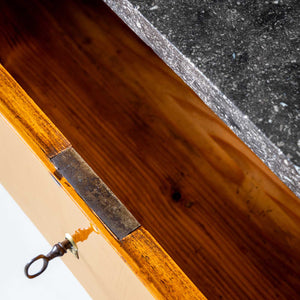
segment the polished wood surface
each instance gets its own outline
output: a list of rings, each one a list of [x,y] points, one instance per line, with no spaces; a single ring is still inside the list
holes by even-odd
[[[129,259],[139,263],[135,264],[131,264],[132,268],[143,282],[147,285],[151,285],[156,288],[153,290],[153,294],[159,299],[167,299],[171,300],[176,299],[205,300],[206,298],[193,284],[192,286],[190,280],[174,262],[166,252],[159,246],[157,242],[145,228],[140,227],[122,241],[121,246],[131,258]],[[139,264],[144,264],[142,269]]]
[[[299,200],[201,101],[178,77],[115,16],[108,9],[104,4],[98,2],[86,4],[80,2],[36,1],[26,2],[14,1],[1,1],[0,20],[0,61],[69,140],[75,148],[141,223],[154,237],[189,277],[209,299],[296,299],[300,292],[300,205]]]
[[[0,64],[3,82],[7,85],[0,92],[0,138],[2,145],[0,152],[0,181],[10,193],[51,244],[57,243],[58,236],[63,236],[63,232],[74,232],[73,237],[76,242],[82,242],[88,238],[92,227],[102,238],[93,239],[94,243],[84,243],[84,249],[83,263],[76,264],[74,260],[64,257],[65,262],[94,299],[151,299],[151,297],[126,268],[121,264],[113,253],[116,251],[155,297],[159,299],[206,299],[201,292],[191,281],[151,235],[142,226],[120,242],[112,235],[65,178],[58,173],[50,160],[53,153],[44,151],[46,149],[52,149],[57,142],[61,147],[60,140],[61,134],[53,124],[39,112],[38,121],[34,116],[35,109],[26,109],[35,107],[34,102],[17,84]],[[48,128],[51,139],[43,137],[41,143],[38,138],[44,128]],[[92,225],[86,229],[80,228],[88,222]],[[66,147],[70,147],[69,142],[64,138]],[[16,89],[18,93],[12,100],[11,95],[15,94]],[[111,248],[103,242],[103,238],[107,241]],[[19,103],[21,107],[12,103]],[[65,193],[56,183],[64,189]],[[82,245],[80,250],[82,258]],[[69,202],[70,198],[75,202]]]
[[[89,227],[89,221],[80,211],[72,200],[54,180],[49,172],[16,133],[0,115],[0,141],[5,141],[0,148],[0,182],[43,235],[50,243],[49,247],[43,248],[32,247],[32,256],[26,257],[20,248],[20,254],[25,264],[17,267],[22,277],[22,269],[32,258],[41,253],[47,254],[53,245],[64,239],[65,233],[72,233],[79,228]],[[79,255],[79,261],[70,251],[61,258],[64,262],[93,299],[102,300],[131,300],[136,299],[151,300],[155,299],[124,262],[101,234],[91,233],[86,241],[78,243]],[[55,276],[63,281],[64,279],[56,270],[57,258],[50,263],[47,270],[41,275],[43,278],[35,278],[33,283],[29,279],[27,285],[39,286],[39,280],[46,280],[50,286],[54,283],[51,279]],[[13,299],[12,297],[6,296],[0,291],[1,299]],[[24,236],[13,237],[22,244]],[[20,227],[23,224],[15,220]],[[61,299],[60,294],[54,299]],[[5,259],[14,259],[12,256]]]
[[[17,83],[0,64],[0,111],[6,118],[9,122],[14,124],[14,126],[32,148],[36,151],[41,151],[49,157],[54,156],[71,145],[69,142],[54,125],[40,109],[30,98]]]
[[[71,197],[77,203],[79,207],[86,216],[110,244],[130,267],[149,290],[157,299],[190,299],[205,300],[206,298],[203,294],[193,283],[146,229],[142,226],[137,229],[132,233],[120,241],[114,238],[94,213],[89,208],[64,177],[56,177],[57,173],[54,172],[53,175]]]

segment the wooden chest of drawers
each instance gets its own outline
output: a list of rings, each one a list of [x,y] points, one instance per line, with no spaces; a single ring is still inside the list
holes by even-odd
[[[20,1],[3,1],[0,5],[0,95],[1,125],[3,129],[1,144],[8,149],[5,132],[11,131],[4,120],[6,119],[52,175],[77,206],[67,200],[58,201],[50,197],[38,203],[23,200],[24,193],[15,198],[49,240],[60,239],[62,231],[74,230],[91,222],[101,232],[84,251],[92,260],[75,264],[67,257],[66,262],[92,296],[97,299],[101,285],[97,286],[98,272],[104,262],[97,257],[103,237],[124,260],[155,297],[170,299],[204,299],[204,295],[210,299],[294,299],[300,294],[300,269],[299,200],[149,48],[145,45],[103,4],[98,2]],[[122,204],[117,210],[128,209],[133,215],[129,225],[122,219],[124,214],[113,213],[112,219],[107,220],[106,206],[99,206],[97,195],[108,204],[117,197]],[[150,296],[135,280],[128,275],[138,299]],[[101,194],[98,188],[100,178],[110,189]],[[17,190],[7,179],[7,189]],[[9,178],[4,167],[0,178]],[[39,187],[38,179],[35,186],[30,186],[31,190]],[[38,215],[44,206],[43,219]],[[81,179],[87,179],[85,183],[80,185]]]

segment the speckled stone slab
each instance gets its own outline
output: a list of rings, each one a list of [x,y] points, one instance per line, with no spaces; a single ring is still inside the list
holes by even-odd
[[[246,1],[189,0],[184,1],[156,0],[104,0],[203,100],[267,165],[284,182],[300,197],[300,135],[300,0]]]

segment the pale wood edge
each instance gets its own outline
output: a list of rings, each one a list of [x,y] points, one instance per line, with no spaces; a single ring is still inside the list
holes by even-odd
[[[99,231],[115,250],[119,254],[148,289],[157,299],[206,299],[206,298],[158,243],[142,226],[136,230],[121,241],[116,240],[113,236],[100,220],[77,193],[65,178],[60,176],[50,159],[64,150],[71,147],[70,143],[63,135],[6,70],[0,63],[0,112],[17,133],[38,157],[55,178],[58,180],[65,191],[71,198],[86,217]]]

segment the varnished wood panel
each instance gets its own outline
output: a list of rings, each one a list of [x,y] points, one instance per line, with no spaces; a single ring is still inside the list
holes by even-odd
[[[150,291],[157,299],[194,299],[205,300],[206,298],[203,294],[184,273],[147,230],[142,226],[120,241],[114,238],[96,215],[90,209],[83,200],[76,192],[67,180],[63,177],[56,177],[58,172],[52,172],[53,175],[59,182],[65,190],[75,202],[90,221],[101,233],[110,244],[130,267]]]
[[[51,244],[55,244],[64,237],[65,232],[72,234],[78,229],[87,228],[92,224],[93,228],[97,228],[97,234],[92,234],[84,243],[78,242],[80,257],[79,262],[71,254],[63,256],[63,260],[94,299],[144,299],[153,299],[138,279],[141,279],[150,292],[158,299],[206,299],[199,290],[160,246],[154,238],[142,226],[120,242],[111,235],[98,218],[89,208],[64,178],[59,176],[52,164],[41,158],[47,165],[48,171],[20,138],[3,117],[0,114],[0,141],[5,141],[0,150],[0,181],[11,194],[23,210],[30,218]],[[117,252],[138,277],[136,278],[120,259]],[[43,249],[33,249],[33,256],[39,253]],[[24,258],[24,266],[32,257]],[[51,249],[46,249],[45,254]],[[50,263],[54,267],[56,263]],[[44,274],[40,276],[48,276]],[[62,189],[66,190],[67,194]]]
[[[70,146],[69,142],[30,98],[0,64],[0,112],[6,117],[9,122],[13,123],[15,128],[20,132],[25,140],[37,151],[41,151],[49,157],[51,157]]]
[[[130,264],[138,276],[146,285],[154,287],[153,292],[156,297],[160,299],[168,299],[172,300],[175,299],[206,300],[205,296],[200,293],[194,285],[192,285],[189,279],[177,266],[165,251],[158,245],[156,240],[142,227],[140,227],[122,241],[121,245],[129,256],[136,264]]]
[[[79,2],[29,2],[8,1],[1,3],[0,22],[0,60],[9,71],[70,141],[77,150],[141,223],[146,228],[209,299],[292,299],[297,297],[300,291],[299,248],[300,201],[201,101],[189,88],[140,41],[102,3],[83,4]]]

